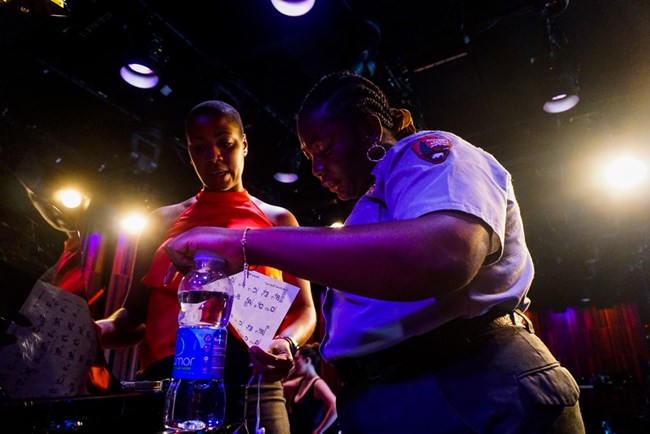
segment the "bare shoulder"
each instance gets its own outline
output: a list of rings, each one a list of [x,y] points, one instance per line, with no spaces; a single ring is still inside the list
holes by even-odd
[[[176,218],[178,218],[190,205],[196,201],[195,197],[191,197],[182,202],[170,205],[163,206],[156,209],[149,214],[147,218],[147,228],[154,234],[164,233]]]
[[[149,218],[158,222],[163,223],[170,223],[174,220],[187,209],[190,205],[196,201],[195,197],[191,197],[182,202],[170,205],[163,206],[153,211],[149,216]]]
[[[319,375],[314,381],[314,387],[317,388],[328,390],[331,390],[328,383],[321,377]]]
[[[299,226],[298,222],[294,215],[287,209],[276,205],[272,205],[265,202],[258,198],[251,196],[251,198],[253,201],[267,216],[270,219],[274,226]]]

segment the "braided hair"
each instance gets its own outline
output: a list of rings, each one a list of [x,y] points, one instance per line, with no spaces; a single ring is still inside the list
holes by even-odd
[[[298,124],[303,115],[322,108],[329,121],[357,121],[368,115],[377,115],[383,127],[392,132],[398,140],[416,131],[410,114],[407,110],[391,108],[387,97],[379,87],[367,78],[356,74],[348,70],[342,70],[324,76],[313,86],[304,99],[296,117]]]

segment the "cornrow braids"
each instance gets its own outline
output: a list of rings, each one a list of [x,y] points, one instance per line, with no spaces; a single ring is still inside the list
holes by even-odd
[[[391,113],[391,109],[387,97],[379,87],[369,80],[348,70],[344,70],[329,74],[321,78],[312,88],[305,97],[296,117],[297,123],[304,114],[322,108],[330,120],[335,121],[348,119],[357,119],[369,114],[374,114],[379,118],[382,126],[390,130],[396,126]]]

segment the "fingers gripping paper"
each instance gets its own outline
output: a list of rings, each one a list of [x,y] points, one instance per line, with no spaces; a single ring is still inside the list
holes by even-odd
[[[235,289],[234,299],[231,314],[230,323],[249,346],[256,345],[266,349],[270,343],[293,301],[299,291],[299,287],[269,277],[251,270],[246,277],[246,287],[243,286],[243,272],[230,276],[231,280]]]

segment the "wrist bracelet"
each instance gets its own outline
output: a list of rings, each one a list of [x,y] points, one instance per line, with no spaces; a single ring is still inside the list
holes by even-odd
[[[291,336],[287,335],[279,335],[274,338],[275,339],[282,339],[288,342],[290,347],[290,351],[293,357],[295,355],[299,348],[299,346],[297,343]]]
[[[248,267],[246,247],[247,239],[247,234],[251,227],[246,227],[243,232],[241,240],[243,261],[243,277],[242,286],[245,287],[246,285],[246,279],[248,275],[249,271]]]

